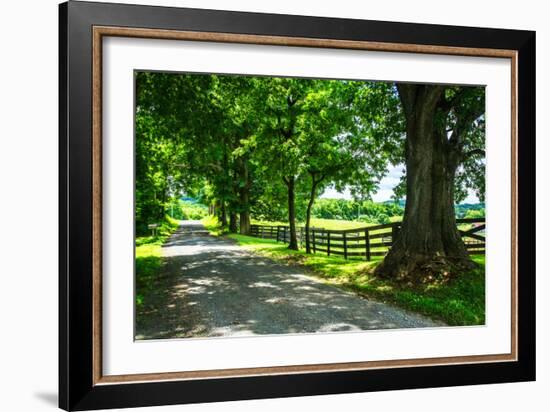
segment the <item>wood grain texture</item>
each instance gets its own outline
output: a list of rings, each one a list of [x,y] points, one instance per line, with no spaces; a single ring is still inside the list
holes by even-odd
[[[103,36],[162,39],[248,44],[285,46],[364,50],[376,51],[433,54],[439,54],[467,56],[512,58],[516,52],[510,50],[456,47],[450,46],[440,46],[383,42],[358,41],[295,37],[273,36],[241,34],[167,30],[119,27],[94,26],[94,32],[98,32]]]
[[[511,144],[511,237],[511,289],[512,293],[511,300],[511,355],[516,361],[518,358],[518,335],[517,331],[518,293],[518,208],[518,183],[519,179],[518,172],[518,112],[517,108],[518,90],[517,75],[518,53],[514,52],[511,58]]]
[[[417,366],[430,366],[451,365],[473,363],[484,363],[513,361],[509,354],[499,354],[497,355],[483,355],[448,357],[434,358],[410,359],[376,361],[306,365],[294,365],[278,367],[240,368],[233,369],[175,372],[140,374],[118,375],[103,376],[97,383],[104,384],[156,381],[200,379],[231,377],[256,376],[268,375],[331,372],[372,369],[395,368]]]
[[[93,96],[92,103],[93,108],[92,117],[92,177],[93,199],[92,222],[93,232],[92,236],[93,260],[92,265],[93,287],[92,295],[93,305],[93,383],[98,382],[102,375],[102,176],[102,61],[102,38],[100,32],[94,31],[93,35],[92,56],[93,60],[92,65]]]

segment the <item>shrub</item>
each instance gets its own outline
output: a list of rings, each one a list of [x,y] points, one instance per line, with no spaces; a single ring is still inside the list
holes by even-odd
[[[178,219],[185,220],[200,220],[208,215],[208,211],[207,207],[203,205],[198,203],[194,203],[190,201],[179,201],[180,205],[179,209],[182,216]]]

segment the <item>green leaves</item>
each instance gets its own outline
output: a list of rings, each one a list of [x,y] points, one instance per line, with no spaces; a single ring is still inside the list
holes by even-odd
[[[280,220],[286,211],[284,178],[293,177],[296,183],[297,217],[302,218],[311,184],[317,180],[317,195],[330,185],[339,190],[348,189],[357,199],[368,199],[377,189],[378,182],[387,172],[388,165],[403,163],[405,151],[404,117],[396,87],[393,83],[379,82],[272,77],[136,72],[136,220],[140,226],[165,216],[167,204],[184,193],[200,199],[205,203],[226,205],[229,212],[243,210],[238,192],[244,188],[249,191],[248,207],[256,214]],[[483,193],[484,160],[477,150],[484,147],[484,118],[478,116],[472,126],[465,127],[459,119],[471,118],[484,104],[484,95],[475,90],[465,92],[460,88],[448,88],[445,99],[460,101],[447,118],[461,133],[465,156],[457,178],[457,194],[467,187],[477,187]],[[246,166],[247,176],[243,178],[242,169]]]

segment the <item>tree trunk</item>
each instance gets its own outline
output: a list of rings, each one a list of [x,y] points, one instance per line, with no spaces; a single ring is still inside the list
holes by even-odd
[[[221,226],[223,227],[227,227],[227,214],[225,201],[222,200],[220,204],[221,204]]]
[[[223,184],[222,188],[220,195],[221,199],[220,200],[220,204],[221,226],[225,228],[227,225],[227,206],[228,190],[232,187],[228,184]],[[231,178],[229,178],[228,153],[228,146],[224,142],[223,149],[223,157],[222,164],[223,172],[226,178],[226,182]]]
[[[436,274],[448,274],[452,271],[473,268],[473,263],[469,257],[456,226],[454,206],[454,181],[456,169],[458,164],[457,157],[448,142],[445,128],[435,124],[436,113],[438,101],[444,91],[444,87],[436,86],[397,85],[405,113],[407,129],[406,152],[406,181],[407,187],[405,212],[401,227],[392,247],[382,263],[375,269],[378,276],[405,279],[429,276]]]
[[[235,233],[237,232],[237,215],[235,212],[231,211],[229,215],[229,228],[230,232]]]
[[[249,200],[249,192],[250,186],[248,168],[248,163],[246,159],[241,159],[241,166],[240,170],[242,183],[239,189],[240,213],[239,226],[240,224],[240,233],[246,235],[250,233],[250,223]]]
[[[244,234],[246,235],[250,233],[250,214],[248,209],[247,209],[240,212],[239,221],[239,230],[240,234]]]
[[[314,175],[312,175],[312,184],[310,192],[310,195],[306,211],[305,233],[306,239],[306,253],[311,253],[310,234],[310,230],[311,210],[315,200],[317,187],[321,180],[316,180]]]
[[[164,186],[161,193],[162,193],[161,196],[159,208],[158,214],[159,212],[158,218],[160,221],[164,220],[164,218],[166,214],[166,207],[165,207],[167,187],[165,186]]]
[[[292,176],[284,179],[287,185],[288,193],[288,211],[289,225],[290,239],[288,248],[292,250],[299,250],[298,245],[296,231],[296,226],[295,219],[296,221],[295,212],[295,178],[296,177]]]
[[[238,226],[238,216],[240,196],[238,179],[240,172],[240,166],[237,160],[233,165],[233,177],[231,180],[231,200],[229,204],[229,231],[232,233],[237,233],[239,229]]]

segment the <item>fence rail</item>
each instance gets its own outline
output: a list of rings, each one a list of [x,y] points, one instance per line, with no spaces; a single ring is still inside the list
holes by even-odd
[[[313,253],[323,252],[329,255],[336,255],[343,256],[346,260],[350,257],[361,257],[369,261],[376,256],[384,256],[392,245],[401,227],[401,222],[391,223],[354,229],[332,230],[320,228],[310,228],[310,245]],[[474,218],[472,219],[457,219],[458,230],[462,237],[467,250],[472,255],[485,253],[485,218]],[[275,240],[279,242],[290,243],[290,226],[282,225],[271,226],[267,225],[251,225],[250,235],[256,237]],[[297,239],[301,248],[305,247],[306,237],[304,228],[300,226],[297,230]]]

